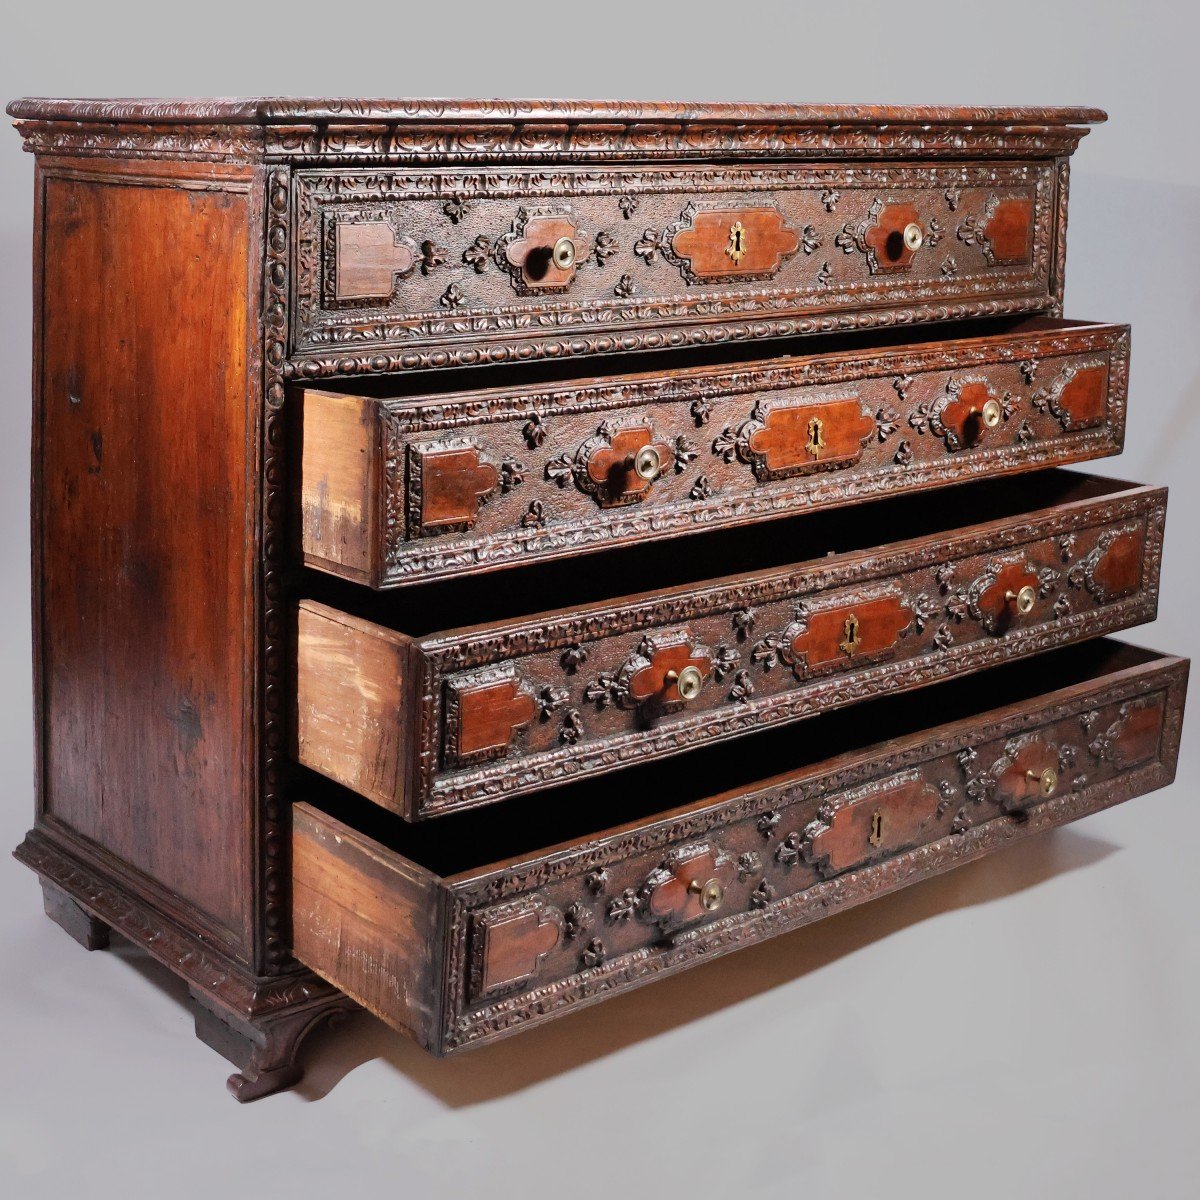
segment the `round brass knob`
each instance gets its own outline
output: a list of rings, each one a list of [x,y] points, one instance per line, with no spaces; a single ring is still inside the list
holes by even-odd
[[[710,879],[705,882],[694,880],[689,883],[687,890],[690,894],[699,896],[701,905],[706,911],[713,912],[720,908],[723,902],[724,890],[720,883],[715,879]]]
[[[924,235],[923,231],[919,225],[915,223],[910,223],[904,228],[903,235],[903,241],[906,248],[910,251],[914,252],[920,249],[924,242]]]
[[[662,469],[662,460],[659,451],[651,444],[640,449],[634,457],[633,462],[633,468],[636,475],[647,482],[652,482],[659,477]]]
[[[1058,773],[1054,768],[1048,767],[1040,772],[1026,770],[1026,776],[1037,783],[1038,789],[1042,796],[1049,798],[1054,794],[1058,783]]]
[[[555,266],[561,270],[568,270],[575,265],[576,257],[576,248],[572,239],[568,237],[562,237],[557,240],[553,248],[552,259]]]
[[[1002,417],[1002,406],[996,398],[991,398],[983,404],[981,411],[981,417],[984,425],[988,428],[994,428],[999,425]]]
[[[1016,611],[1022,615],[1028,614],[1034,607],[1037,597],[1037,590],[1031,585],[1025,585],[1018,591],[1014,593],[1011,589],[1005,592],[1005,600],[1010,603],[1015,602]]]
[[[704,681],[703,675],[699,669],[693,665],[689,665],[677,674],[674,679],[677,691],[681,699],[685,701],[691,701],[699,695]]]

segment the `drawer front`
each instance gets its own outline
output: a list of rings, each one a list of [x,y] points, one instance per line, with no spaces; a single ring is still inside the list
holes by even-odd
[[[362,839],[354,833],[331,836],[329,818],[303,807],[298,812],[297,950],[300,957],[385,1017],[412,1030],[411,989],[397,987],[387,947],[411,957],[413,916],[408,912],[394,931],[372,911],[359,912],[360,926],[331,914],[310,886],[313,858],[337,855],[337,901],[374,909],[401,886],[418,912],[433,904],[437,891],[448,891],[447,926],[431,939],[419,972],[437,996],[421,1010],[440,1013],[415,1033],[431,1049],[441,1052],[483,1042],[802,924],[978,857],[1026,834],[1048,828],[1171,782],[1178,751],[1187,663],[1154,659],[1151,664],[859,753],[653,821],[519,861],[418,887],[411,868],[388,863],[386,850],[365,855],[367,882],[361,902],[347,847]]]
[[[1042,162],[927,167],[871,166],[553,171],[518,169],[478,172],[314,170],[297,172],[293,352],[312,361],[299,374],[412,369],[581,353],[652,348],[710,339],[687,327],[724,327],[711,340],[859,327],[880,320],[933,320],[986,313],[1046,311],[1058,303],[1051,281],[1055,242],[1065,224],[1065,204],[1057,206],[1054,164]]]
[[[795,570],[678,590],[656,598],[421,639],[408,647],[372,625],[305,601],[300,609],[298,754],[302,762],[413,818],[495,802],[506,797],[805,717],[890,690],[910,688],[1152,619],[1156,607],[1166,492],[1136,489],[967,530],[801,565]],[[369,742],[347,757],[336,729],[358,729]],[[323,697],[332,680],[350,702],[331,714]],[[410,690],[411,709],[393,705],[400,676]]]
[[[381,588],[768,518],[885,494],[1118,453],[1123,442],[1129,345],[1128,327],[1079,326],[912,348],[766,362],[749,368],[691,371],[592,381],[568,387],[466,393],[425,401],[379,401],[311,390],[304,393],[300,517],[306,563]]]

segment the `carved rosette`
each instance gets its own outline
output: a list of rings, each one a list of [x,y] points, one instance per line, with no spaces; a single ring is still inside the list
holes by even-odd
[[[496,265],[508,275],[518,296],[535,296],[561,293],[571,287],[578,269],[592,256],[593,248],[588,235],[577,225],[568,206],[523,206],[518,211],[510,230],[495,240],[492,253]],[[571,263],[564,266],[557,263],[554,256],[555,246],[563,239],[569,240],[574,246]]]

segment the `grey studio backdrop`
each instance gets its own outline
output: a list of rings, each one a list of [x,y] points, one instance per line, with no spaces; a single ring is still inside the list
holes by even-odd
[[[193,1038],[178,983],[122,948],[88,956],[42,916],[35,878],[9,860],[0,861],[0,1193],[8,1197],[291,1195],[537,1196],[550,1194],[731,1196],[1188,1197],[1197,1195],[1200,1046],[1196,852],[1200,842],[1200,710],[1191,713],[1176,785],[980,863],[477,1053],[439,1063],[365,1017],[309,1044],[310,1074],[300,1090],[241,1109],[224,1092],[225,1062]],[[448,3],[386,4],[37,5],[6,9],[0,41],[0,92],[15,95],[527,95],[673,99],[1102,105],[1112,118],[1082,142],[1072,176],[1066,315],[1134,325],[1128,448],[1096,471],[1171,486],[1161,616],[1129,639],[1187,655],[1200,654],[1196,536],[1200,504],[1200,156],[1195,121],[1197,10],[1181,3],[936,5],[919,0],[825,5]],[[0,136],[0,296],[4,402],[0,407],[0,738],[6,786],[0,810],[0,850],[16,845],[32,817],[28,543],[31,161],[10,130]]]

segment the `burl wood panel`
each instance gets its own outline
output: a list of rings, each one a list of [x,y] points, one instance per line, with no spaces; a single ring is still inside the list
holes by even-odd
[[[1038,697],[870,746],[621,827],[442,879],[303,802],[296,807],[296,945],[301,959],[438,1055],[487,1042],[950,869],[1025,837],[1165,785],[1175,776],[1188,669],[1186,660],[1153,656]],[[1054,762],[1059,774],[1052,794],[1024,794],[1014,809],[1003,782],[1028,745],[1036,750],[1029,762]],[[686,887],[711,880],[720,886],[706,909]],[[1135,754],[1124,757],[1115,747],[1122,738]]]
[[[41,809],[47,819],[98,845],[207,917],[217,939],[248,954],[251,835],[249,711],[256,635],[252,615],[254,433],[248,397],[248,281],[253,254],[250,170],[193,164],[142,164],[134,171],[100,164],[45,168],[42,313],[44,350],[35,433],[35,558],[41,577],[37,623],[41,714]]]
[[[746,523],[989,475],[998,475],[1113,454],[1123,445],[1129,348],[1128,327],[1032,321],[1029,327],[1002,335],[760,361],[737,367],[702,368],[590,379],[538,388],[518,387],[380,400],[308,388],[296,392],[303,409],[303,552],[308,565],[377,587],[391,587],[684,534],[690,531]],[[436,526],[425,523],[424,465],[438,450],[475,453],[463,460],[472,479],[452,521]],[[657,451],[663,468],[653,481],[638,477],[629,460],[648,445]],[[375,423],[364,459],[354,403],[372,412]],[[992,429],[970,414],[994,396],[1002,418]],[[365,524],[360,536],[347,527],[358,513]]]
[[[320,605],[306,603],[297,611],[295,742],[293,751],[299,761],[386,805],[407,787],[411,741],[408,720],[396,716],[407,711],[413,671],[408,664],[411,641]]]

